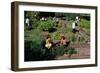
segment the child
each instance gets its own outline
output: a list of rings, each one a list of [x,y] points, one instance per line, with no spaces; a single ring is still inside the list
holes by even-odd
[[[72,32],[74,33],[79,32],[77,23],[75,22],[73,22],[72,25]]]
[[[49,49],[51,48],[53,44],[52,45],[52,41],[50,37],[47,37],[45,47]]]
[[[60,45],[62,45],[66,46],[67,44],[67,40],[65,36],[62,36],[60,40]]]

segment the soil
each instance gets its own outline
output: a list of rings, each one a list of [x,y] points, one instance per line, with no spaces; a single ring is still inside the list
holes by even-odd
[[[90,58],[90,44],[85,43],[87,44],[83,44],[75,43],[77,44],[73,44],[73,47],[77,50],[77,54],[72,54],[69,58],[69,55],[67,54],[62,55],[64,56],[59,56],[54,59],[56,59],[60,60],[69,59],[85,59]]]

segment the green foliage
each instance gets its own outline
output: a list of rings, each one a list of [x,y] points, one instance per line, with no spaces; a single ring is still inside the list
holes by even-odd
[[[75,20],[75,17],[80,15],[81,14],[70,13],[66,13],[65,16],[68,17],[68,20]]]
[[[76,49],[69,46],[66,46],[60,45],[52,48],[54,50],[52,52],[57,56],[63,56],[65,54],[72,55],[73,54],[77,54],[77,51],[75,50]]]
[[[40,29],[44,31],[49,31],[50,28],[53,28],[53,24],[51,18],[49,16],[49,19],[48,17],[46,21],[40,21],[39,26]]]
[[[85,19],[81,19],[81,21],[79,23],[81,28],[82,28],[87,32],[89,32],[90,28],[90,22],[89,21]]]
[[[77,50],[76,52],[75,48],[70,47],[65,51],[67,55],[68,54],[77,54]]]
[[[70,41],[73,42],[75,42],[77,37],[76,38],[74,34],[73,33],[70,37]]]
[[[61,38],[60,33],[61,32],[54,32],[51,36],[53,40],[60,40],[60,36]]]
[[[26,16],[25,17],[30,19],[30,22],[31,28],[36,28],[38,26],[39,22],[36,17],[38,13],[39,12],[27,11],[25,13]]]
[[[41,45],[41,40],[42,42],[41,35],[41,31],[39,29],[35,29],[30,31],[26,30],[25,32],[25,36],[24,34],[25,40],[31,40],[34,44],[34,48],[39,47],[37,46]]]
[[[55,55],[53,50],[51,49],[49,49],[41,47],[42,42],[41,44],[36,43],[36,41],[26,40],[25,41],[25,61],[33,61],[46,60],[50,60],[54,59]],[[39,42],[40,42],[40,41],[39,40]]]
[[[54,50],[52,51],[56,56],[60,56],[64,55],[65,49],[65,47],[63,46],[57,45],[59,46],[56,46],[52,48]]]
[[[88,39],[85,39],[89,36],[86,36],[86,33],[90,31],[90,24],[89,20],[84,19],[86,18],[80,20],[82,21],[79,21],[79,27],[85,30],[87,32],[81,32],[74,34],[72,32],[72,23],[77,15],[81,15],[80,14],[68,13],[64,14],[68,20],[67,19],[66,27],[65,27],[62,25],[61,27],[57,27],[56,24],[59,24],[54,21],[54,23],[51,17],[47,17],[46,20],[42,21],[38,20],[36,16],[38,13],[33,12],[29,11],[27,12],[26,13],[26,17],[30,17],[29,18],[32,22],[32,28],[35,28],[31,30],[24,29],[25,44],[24,48],[25,46],[25,57],[26,61],[31,61],[38,60],[36,61],[43,60],[48,60],[55,59],[56,56],[63,56],[65,54],[70,54],[68,55],[76,54],[77,52],[75,48],[72,48],[73,44],[79,40],[78,43],[79,43],[83,42],[82,43]],[[54,43],[52,48],[48,49],[42,46],[45,46],[43,45],[44,43],[42,41],[44,40],[44,42],[46,41],[44,39],[43,39],[46,33],[43,32],[46,31],[47,31],[53,41],[53,43]],[[57,42],[60,40],[61,36],[61,34],[64,34],[68,39],[69,42],[70,40],[71,45],[66,47],[66,46],[61,45]],[[59,23],[60,25],[62,24],[60,23]],[[56,45],[54,44],[57,43]]]
[[[25,59],[23,60],[27,61],[31,61],[40,60],[41,58],[42,53],[41,52],[41,48],[39,48],[40,46],[32,41],[30,40],[25,40],[25,47],[24,45],[25,49],[25,57],[24,55]],[[33,45],[34,45],[34,46],[33,47]],[[38,46],[38,47],[37,48],[37,46]]]
[[[79,36],[79,41],[81,42],[85,41],[85,38],[81,36],[80,38]]]

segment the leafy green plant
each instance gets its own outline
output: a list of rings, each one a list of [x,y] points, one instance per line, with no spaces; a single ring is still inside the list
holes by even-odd
[[[75,42],[77,37],[76,37],[73,35],[70,36],[70,41],[73,42]]]
[[[64,46],[58,46],[54,47],[55,50],[54,51],[57,57],[58,56],[62,56],[63,55],[65,50]]]
[[[60,33],[61,32],[54,32],[51,36],[53,40],[60,40],[60,36],[61,38]]]
[[[44,31],[49,31],[50,28],[53,28],[53,26],[51,18],[49,16],[49,19],[48,17],[46,21],[40,21],[39,26],[40,29]]]
[[[69,54],[77,54],[77,50],[76,52],[75,48],[70,47],[67,51],[66,53]]]
[[[85,30],[87,32],[91,31],[90,30],[90,22],[89,21],[85,19],[81,19],[81,21],[79,23],[81,28]]]
[[[23,19],[28,18],[29,18],[30,29],[31,28],[36,28],[38,26],[39,22],[39,21],[36,17],[38,13],[38,12],[29,11],[25,11],[25,18]]]

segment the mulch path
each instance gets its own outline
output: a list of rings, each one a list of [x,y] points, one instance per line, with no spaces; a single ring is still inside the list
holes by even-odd
[[[66,59],[85,59],[90,58],[90,44],[85,43],[87,44],[79,44],[75,43],[77,44],[73,44],[73,47],[77,50],[77,54],[72,54],[70,58],[68,56],[68,54],[64,54],[63,56],[59,56],[54,59],[61,60]]]

